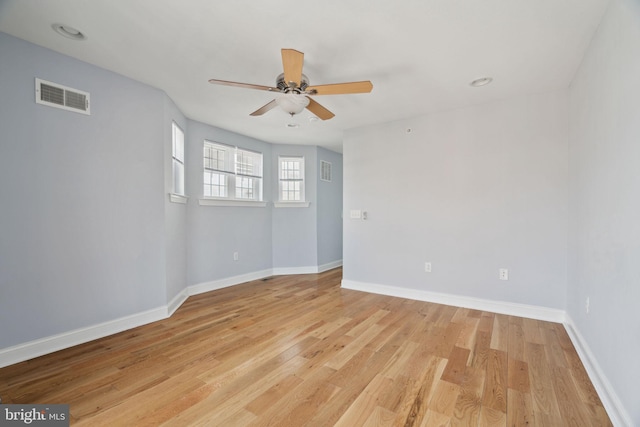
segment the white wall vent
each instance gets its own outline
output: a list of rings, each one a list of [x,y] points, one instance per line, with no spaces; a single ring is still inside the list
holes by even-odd
[[[320,179],[323,181],[331,182],[332,178],[332,169],[331,171],[332,164],[323,160],[321,160],[320,165]]]
[[[90,94],[86,92],[36,78],[35,81],[35,89],[36,103],[89,115],[90,115]]]

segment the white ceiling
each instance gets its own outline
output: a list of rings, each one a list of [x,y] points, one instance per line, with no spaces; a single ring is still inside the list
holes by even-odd
[[[567,88],[610,0],[352,0],[296,1],[272,0],[0,0],[0,31],[96,65],[164,90],[189,118],[273,143],[314,144],[341,151],[342,130],[521,95]],[[308,110],[292,118],[280,110],[273,110],[258,118],[248,114],[274,98],[269,92],[208,84],[210,78],[273,86],[277,75],[282,72],[280,48],[293,48],[305,53],[304,71],[313,85],[365,80],[372,80],[374,87],[370,94],[316,96],[316,100],[336,114],[332,120],[311,122]],[[80,29],[89,38],[81,43],[57,35],[51,27],[56,22]],[[469,87],[469,82],[483,76],[492,76],[495,82],[482,88]],[[300,129],[286,128],[292,122],[300,123]]]

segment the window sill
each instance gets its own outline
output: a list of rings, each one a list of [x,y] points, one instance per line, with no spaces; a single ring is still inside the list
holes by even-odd
[[[274,207],[277,208],[306,208],[310,206],[310,202],[274,202]]]
[[[235,200],[223,199],[199,198],[199,206],[215,206],[238,207],[266,207],[267,202],[259,201]]]
[[[187,204],[188,200],[188,197],[186,196],[173,193],[169,193],[169,196],[170,202],[175,203],[183,204]]]

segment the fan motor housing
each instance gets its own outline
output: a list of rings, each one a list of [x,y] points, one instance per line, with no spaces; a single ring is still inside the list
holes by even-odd
[[[302,74],[301,77],[301,81],[299,86],[289,85],[284,79],[284,73],[281,73],[276,80],[276,87],[280,90],[285,93],[291,93],[289,92],[298,93],[304,93],[309,85],[309,81],[306,75]]]

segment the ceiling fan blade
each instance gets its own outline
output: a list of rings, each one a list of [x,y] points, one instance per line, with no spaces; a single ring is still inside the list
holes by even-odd
[[[359,81],[361,82],[356,82],[332,84],[312,86],[308,87],[306,91],[315,95],[325,95],[342,94],[365,93],[370,93],[374,85],[369,81]]]
[[[301,82],[304,57],[304,53],[291,49],[282,49],[282,60],[284,71],[284,77],[285,83],[294,82],[296,87],[299,87]]]
[[[314,114],[319,118],[323,120],[327,120],[332,118],[336,115],[309,97],[306,97],[309,99],[309,103],[306,108]]]
[[[270,102],[266,104],[250,114],[252,116],[258,116],[262,115],[272,109],[276,107],[277,107],[277,103],[275,99]]]
[[[250,84],[221,80],[213,79],[209,79],[209,83],[221,85],[231,86],[244,88],[262,90],[280,92],[280,90],[274,87]]]

